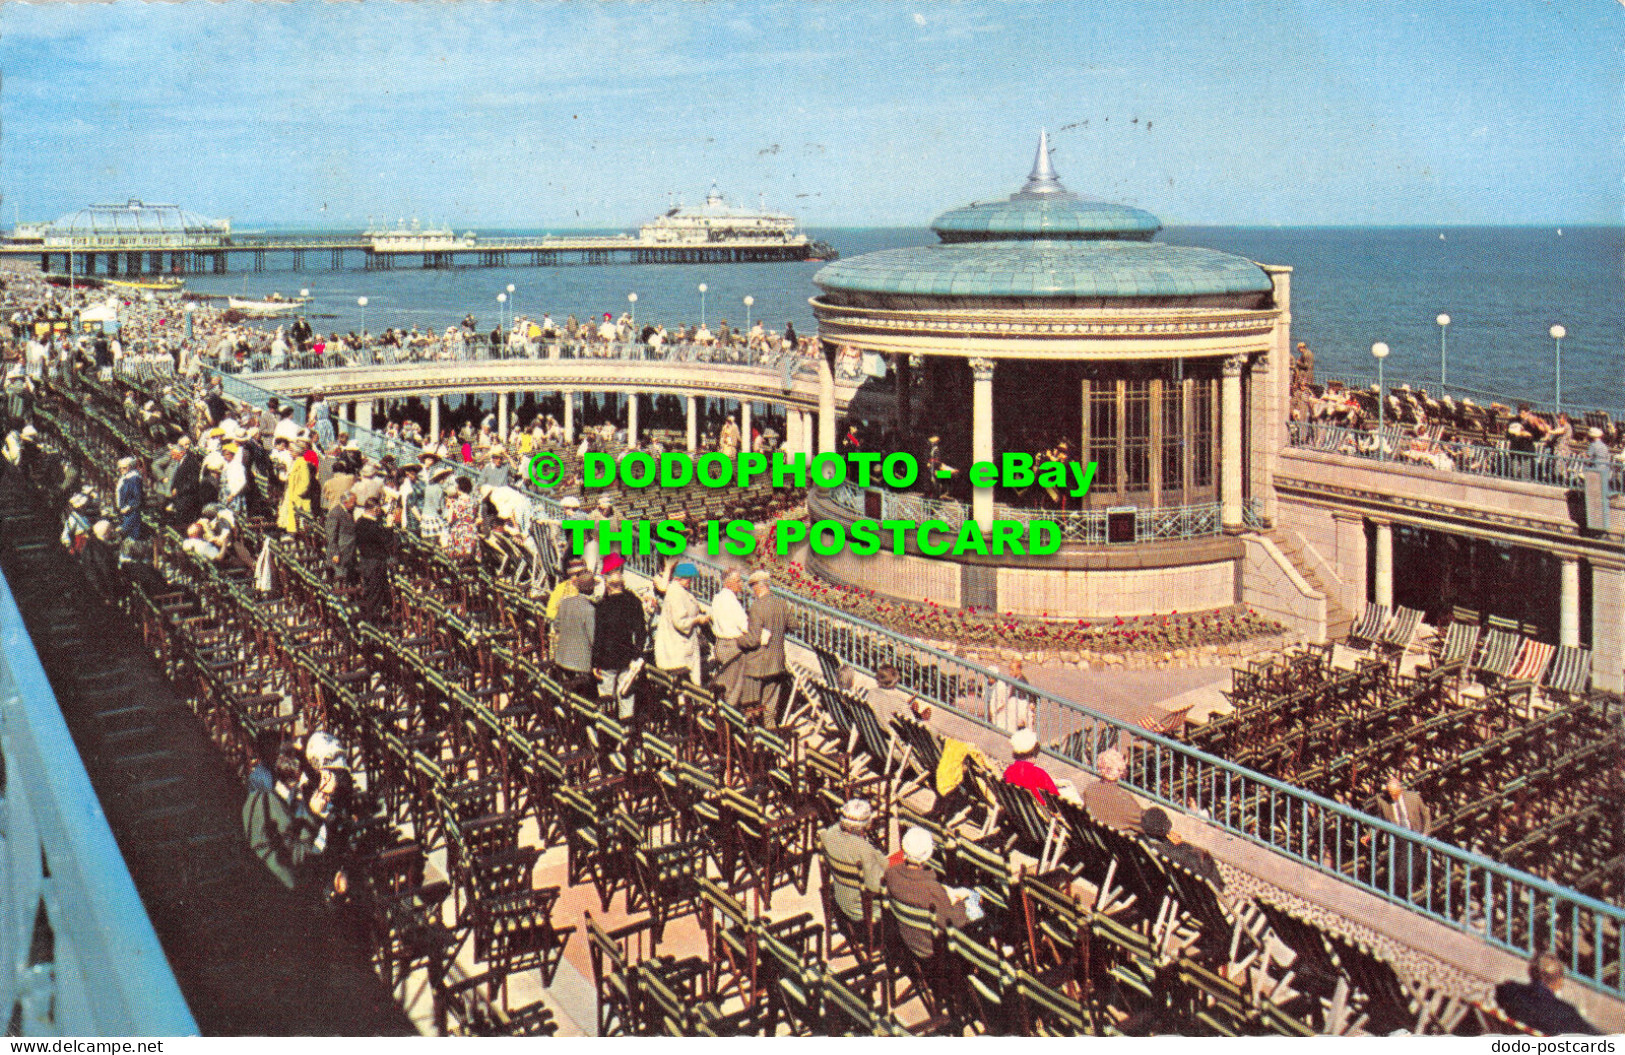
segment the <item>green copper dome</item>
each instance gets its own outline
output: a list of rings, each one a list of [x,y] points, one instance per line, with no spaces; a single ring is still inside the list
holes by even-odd
[[[1042,135],[1032,170],[1022,190],[1004,200],[969,205],[941,215],[933,225],[941,244],[873,253],[831,264],[815,274],[814,283],[837,300],[866,302],[899,298],[992,298],[1000,302],[1034,299],[1083,300],[1195,300],[1252,305],[1274,288],[1269,276],[1253,261],[1212,250],[1151,242],[1161,223],[1153,214],[1127,206],[1083,200],[1067,191],[1050,165],[1047,135]]]
[[[947,297],[1044,298],[1184,298],[1264,293],[1272,290],[1271,278],[1256,264],[1243,258],[1207,249],[1146,242],[1109,240],[1020,240],[939,245],[877,252],[833,263],[815,274],[814,283],[826,291]]]
[[[1016,195],[1006,199],[969,205],[944,213],[933,222],[932,229],[946,243],[1022,239],[1119,239],[1147,241],[1162,228],[1159,219],[1147,211],[1118,204],[1082,200],[1072,195],[1044,197]]]

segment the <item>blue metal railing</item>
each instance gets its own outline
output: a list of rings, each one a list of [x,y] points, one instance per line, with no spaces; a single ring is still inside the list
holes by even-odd
[[[17,1010],[24,1035],[137,1036],[195,1035],[199,1030],[184,1000],[94,792],[4,577],[0,577],[0,955],[0,1011]],[[41,915],[51,937],[49,959],[40,963],[35,938]]]
[[[1132,744],[1130,772],[1123,782],[1139,795],[1184,811],[1198,811],[1221,829],[1463,932],[1527,957],[1539,948],[1559,952],[1579,981],[1609,995],[1625,997],[1625,910],[1458,846],[1443,843],[1051,693],[1030,686],[885,627],[780,589],[792,613],[793,640],[871,673],[886,664],[899,669],[905,689],[990,730],[987,689],[997,680],[1033,700],[1036,731],[1048,755],[1093,771],[1100,751]],[[720,587],[724,568],[700,557],[690,557],[702,570],[694,585],[695,595],[708,601]],[[269,394],[237,378],[226,377],[226,395],[261,407]],[[556,500],[531,492],[538,524],[561,519],[564,511]],[[415,454],[415,449],[372,433],[363,432],[363,450]],[[658,556],[628,556],[631,568],[649,577],[660,571]],[[1072,745],[1070,754],[1056,749],[1058,743]]]
[[[1521,482],[1576,489],[1584,488],[1584,473],[1593,466],[1587,456],[1543,450],[1531,453],[1460,442],[1436,440],[1406,435],[1397,425],[1380,430],[1355,429],[1322,423],[1289,422],[1291,446],[1350,457]],[[1610,492],[1617,495],[1625,490],[1625,465],[1615,460],[1610,463]]]

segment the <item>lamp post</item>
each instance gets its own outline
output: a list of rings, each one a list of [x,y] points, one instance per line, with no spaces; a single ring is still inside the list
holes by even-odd
[[[701,282],[697,288],[701,298],[701,327],[705,328],[706,324],[705,297],[708,290],[708,284]]]
[[[185,318],[185,334],[188,341],[193,340],[193,317],[196,309],[194,304],[188,301],[183,310]]]
[[[1566,335],[1566,328],[1560,324],[1554,324],[1548,332],[1554,341],[1554,414],[1561,414],[1562,389],[1561,382],[1561,343]]]
[[[357,297],[357,304],[361,311],[362,318],[361,335],[361,340],[364,347],[367,329],[366,324],[366,308],[368,304],[368,298],[364,296]]]
[[[515,316],[517,301],[515,295],[515,284],[509,283],[506,289],[509,299],[509,328],[511,329],[515,323]]]
[[[1447,329],[1451,322],[1450,315],[1441,312],[1436,318],[1436,322],[1440,328],[1441,366],[1441,397],[1443,393],[1443,388],[1447,383],[1446,339]]]
[[[743,299],[743,303],[746,309],[746,331],[748,336],[751,326],[751,309],[755,302],[754,297],[750,295],[746,295]]]
[[[634,332],[634,340],[636,331],[635,312],[638,295],[635,291],[628,294],[630,324]]]
[[[1386,452],[1383,443],[1383,433],[1385,426],[1385,388],[1383,374],[1383,362],[1390,353],[1390,347],[1385,342],[1377,342],[1372,345],[1371,352],[1377,361],[1379,376],[1378,388],[1379,420],[1379,428],[1377,436],[1378,451],[1380,460],[1386,460]]]
[[[508,298],[506,292],[499,292],[496,298],[499,305],[499,323],[505,332],[507,328],[507,323],[506,304]]]

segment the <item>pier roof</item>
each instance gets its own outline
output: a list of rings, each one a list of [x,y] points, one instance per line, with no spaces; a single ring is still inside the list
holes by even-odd
[[[227,226],[225,222],[208,218],[170,204],[148,204],[136,198],[121,204],[96,204],[67,214],[50,224],[51,231],[57,233],[104,235],[163,234],[217,231]]]

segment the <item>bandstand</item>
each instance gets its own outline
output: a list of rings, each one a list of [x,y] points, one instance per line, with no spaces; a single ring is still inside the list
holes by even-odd
[[[827,578],[903,598],[1021,613],[1076,617],[1215,609],[1240,601],[1247,550],[1237,536],[1274,518],[1273,463],[1285,440],[1290,314],[1288,268],[1267,266],[1218,251],[1153,242],[1161,221],[1141,209],[1081,199],[1064,188],[1051,165],[1047,137],[1042,137],[1031,173],[1017,194],[948,211],[932,223],[940,244],[868,254],[825,267],[814,278],[821,293],[812,301],[827,359],[852,352],[884,357],[892,378],[891,430],[925,448],[928,436],[939,436],[942,461],[959,468],[1011,451],[1054,452],[1098,466],[1088,496],[962,488],[943,500],[885,491],[848,491],[814,499],[813,515],[844,519],[892,517],[978,520],[1044,518],[1060,524],[1066,544],[1051,557],[929,559],[918,554],[811,557],[813,569]]]

